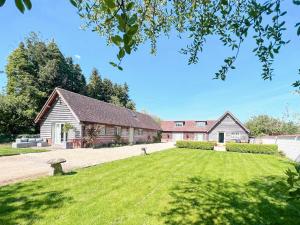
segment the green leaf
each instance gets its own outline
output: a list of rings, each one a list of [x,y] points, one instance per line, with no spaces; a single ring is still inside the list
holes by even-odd
[[[300,33],[300,25],[297,30],[297,34],[299,37]]]
[[[251,24],[249,20],[247,19],[245,19],[245,24],[246,26],[250,26]]]
[[[300,5],[300,0],[293,0],[293,3],[297,5]]]
[[[29,10],[33,7],[32,6],[31,0],[23,0],[24,3],[27,9]]]
[[[130,54],[131,52],[131,47],[127,45],[125,45],[124,48],[127,54]]]
[[[121,71],[123,71],[123,68],[120,66],[116,67]]]
[[[118,55],[117,56],[120,61],[125,55],[125,51],[124,48],[121,48],[119,51]]]
[[[111,40],[115,45],[120,46],[121,42],[123,41],[122,38],[118,35],[116,35],[112,37],[111,36]]]
[[[126,23],[123,17],[119,15],[115,16],[117,17],[119,25],[118,28],[121,32],[125,32],[126,28]]]
[[[125,45],[128,45],[131,40],[132,36],[127,35],[129,34],[124,34],[123,36],[123,40]]]
[[[224,5],[228,5],[228,4],[227,0],[221,0],[221,4]]]
[[[77,8],[77,4],[76,0],[70,0],[70,2],[73,6]]]
[[[137,31],[139,27],[137,24],[133,26],[129,29],[128,34],[130,35],[134,35]]]
[[[126,7],[126,10],[129,11],[134,7],[134,2],[129,2]]]
[[[22,0],[15,0],[15,4],[17,8],[18,8],[21,13],[24,13],[25,9],[24,5]]]
[[[108,63],[114,67],[118,67],[118,65],[117,64],[113,62],[110,62]]]
[[[0,0],[0,7],[2,7],[5,3],[6,0]]]
[[[116,7],[115,2],[114,0],[105,0],[105,4],[109,7],[108,8],[112,9]]]
[[[128,21],[128,24],[131,25],[133,25],[137,20],[137,14],[134,14],[133,17],[132,15]]]

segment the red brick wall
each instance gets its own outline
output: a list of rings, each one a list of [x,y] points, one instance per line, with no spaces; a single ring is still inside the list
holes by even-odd
[[[105,125],[106,129],[106,133],[105,135],[101,135],[99,134],[96,139],[95,144],[103,144],[114,143],[115,141],[115,128],[116,126],[109,125]],[[137,129],[134,129],[134,136],[133,140],[135,143],[138,142],[152,142],[153,140],[153,136],[157,135],[156,134],[156,131],[151,130],[143,129],[142,135],[138,135]],[[129,142],[129,127],[121,127],[121,139],[125,142]],[[89,126],[89,124],[85,124],[85,126]],[[85,135],[85,132],[83,132],[83,135]],[[96,124],[94,125],[98,125],[100,124]]]

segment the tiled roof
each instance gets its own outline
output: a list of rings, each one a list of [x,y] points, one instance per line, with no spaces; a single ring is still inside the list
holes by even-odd
[[[101,101],[82,95],[59,88],[57,88],[53,91],[58,93],[70,108],[80,122],[84,122],[99,123],[140,128],[156,130],[161,130],[160,126],[148,115],[130,110],[126,108],[117,106],[112,104]],[[38,116],[36,122],[42,117],[43,109]],[[49,97],[54,96],[54,93]]]
[[[206,132],[218,121],[214,120],[206,120],[207,125],[202,127],[197,126],[196,123],[198,120],[196,121],[192,120],[189,120],[185,121],[177,121],[180,122],[184,122],[184,126],[180,127],[175,126],[175,122],[178,122],[176,121],[162,121],[161,123],[161,127],[163,131],[180,132]],[[200,121],[203,122],[205,121]]]
[[[234,116],[231,112],[227,111],[217,120],[206,120],[207,125],[203,127],[201,127],[197,126],[196,122],[205,122],[202,120],[189,120],[185,121],[180,120],[176,121],[162,121],[161,123],[161,127],[163,131],[176,132],[208,132],[208,133],[212,130],[219,124],[223,121],[227,115],[231,117],[241,128],[245,130],[245,132],[250,133],[248,129]],[[175,126],[176,122],[184,122],[184,126],[180,127]]]

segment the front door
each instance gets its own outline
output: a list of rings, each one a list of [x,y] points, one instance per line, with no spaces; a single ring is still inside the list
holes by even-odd
[[[63,144],[61,143],[65,140],[64,139],[63,124],[61,123],[56,123],[55,125],[54,136],[55,144]]]
[[[224,135],[225,137],[224,132],[220,132],[218,138],[218,142],[220,143],[224,143]]]

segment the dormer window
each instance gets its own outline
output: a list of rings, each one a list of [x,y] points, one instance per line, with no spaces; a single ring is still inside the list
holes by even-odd
[[[175,122],[175,126],[178,127],[183,127],[184,126],[184,122],[180,121],[176,121],[178,122]]]
[[[203,127],[207,125],[207,122],[205,121],[197,121],[196,124],[197,127]]]

